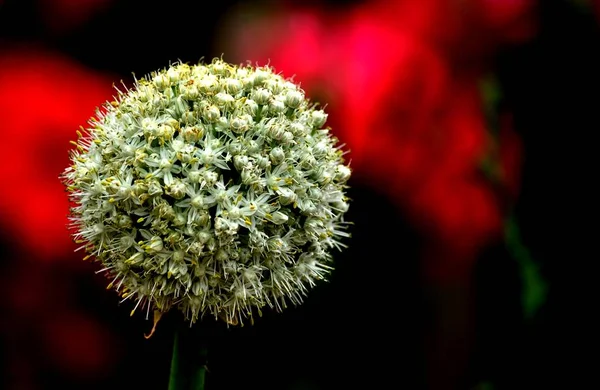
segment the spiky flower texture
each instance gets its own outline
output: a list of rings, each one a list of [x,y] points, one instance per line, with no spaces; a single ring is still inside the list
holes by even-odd
[[[192,323],[208,313],[233,324],[242,322],[266,306],[282,311],[288,301],[298,305],[317,281],[325,278],[332,270],[332,248],[341,249],[348,234],[344,215],[349,206],[345,190],[352,170],[345,162],[342,146],[325,125],[327,114],[307,98],[301,87],[267,66],[236,65],[215,58],[211,63],[194,65],[178,62],[135,81],[134,87],[117,93],[115,100],[100,107],[71,152],[71,163],[61,176],[72,203],[70,219],[74,238],[89,255],[100,262],[113,288],[126,300],[133,299],[134,307],[163,313],[176,306]]]

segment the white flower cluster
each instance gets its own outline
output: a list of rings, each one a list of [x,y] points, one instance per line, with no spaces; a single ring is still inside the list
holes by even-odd
[[[71,163],[62,176],[72,202],[71,217],[75,240],[92,256],[103,264],[102,270],[112,279],[109,288],[115,288],[122,297],[136,302],[133,312],[139,307],[163,312],[178,307],[192,323],[207,312],[232,324],[240,323],[266,305],[280,311],[286,307],[286,300],[298,305],[317,280],[323,279],[332,269],[330,249],[343,247],[342,239],[348,236],[343,215],[349,209],[345,191],[352,170],[344,162],[342,147],[324,126],[327,115],[307,98],[299,86],[278,74],[269,66],[233,65],[215,58],[210,64],[192,65],[177,63],[135,81],[134,88],[118,93],[114,101],[104,105],[79,137],[71,154]]]

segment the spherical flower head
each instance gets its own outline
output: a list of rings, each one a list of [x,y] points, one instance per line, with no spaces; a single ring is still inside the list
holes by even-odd
[[[92,256],[102,264],[110,284],[122,297],[135,301],[134,311],[139,307],[161,313],[178,307],[192,323],[207,313],[232,324],[241,323],[266,306],[281,311],[288,302],[299,304],[314,285],[332,271],[332,248],[341,249],[348,234],[344,217],[349,201],[345,193],[351,172],[343,157],[345,153],[325,125],[327,114],[308,99],[300,87],[268,66],[234,65],[215,58],[210,64],[192,65],[177,63],[135,81],[134,87],[118,93],[115,100],[102,106],[77,141],[71,155],[71,163],[61,176],[72,202],[71,217],[74,239]]]

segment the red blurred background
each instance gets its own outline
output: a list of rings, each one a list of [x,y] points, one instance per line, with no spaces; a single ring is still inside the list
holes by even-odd
[[[587,343],[581,278],[593,253],[591,231],[583,229],[582,217],[589,214],[593,133],[598,127],[600,9],[597,1],[475,0],[218,1],[209,7],[198,2],[179,0],[149,4],[140,0],[0,0],[0,131],[5,149],[0,154],[0,291],[2,295],[0,329],[0,389],[89,388],[163,388],[167,386],[173,323],[179,319],[175,315],[161,322],[153,339],[142,338],[152,325],[143,315],[128,316],[131,309],[105,287],[95,264],[83,262],[66,230],[67,198],[58,177],[68,163],[69,142],[100,104],[114,96],[113,86],[180,60],[193,63],[219,56],[230,62],[268,63],[301,84],[309,96],[325,105],[332,131],[347,147],[353,171],[349,217],[354,223],[348,251],[336,255],[336,269],[329,283],[319,286],[302,306],[278,314],[268,313],[252,327],[217,330],[211,340],[207,389],[248,388],[281,389],[381,388],[493,390],[585,384],[587,367],[577,346]]]

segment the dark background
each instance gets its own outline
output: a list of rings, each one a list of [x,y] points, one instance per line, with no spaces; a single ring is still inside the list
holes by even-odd
[[[539,2],[539,30],[530,41],[499,50],[492,63],[503,91],[502,104],[513,112],[515,128],[524,143],[521,189],[514,208],[524,242],[550,289],[537,315],[528,322],[521,316],[522,272],[502,242],[487,246],[480,256],[474,269],[475,308],[471,335],[475,340],[463,371],[451,375],[437,371],[453,360],[452,354],[432,357],[424,345],[433,337],[440,312],[460,311],[462,294],[453,299],[452,289],[425,284],[420,274],[421,237],[397,203],[358,176],[351,185],[348,219],[354,222],[349,250],[336,255],[336,269],[328,283],[318,286],[302,306],[277,314],[268,312],[253,325],[229,329],[207,320],[205,332],[210,337],[207,389],[250,388],[277,389],[379,388],[542,389],[551,387],[580,388],[592,377],[595,348],[591,347],[596,331],[587,317],[595,309],[585,301],[594,293],[591,265],[597,261],[593,185],[597,178],[594,135],[600,127],[598,110],[600,29],[597,15],[582,2],[550,0]],[[78,346],[63,363],[44,338],[59,336],[39,329],[43,324],[19,315],[10,302],[25,289],[41,295],[53,294],[24,277],[18,289],[3,291],[0,336],[0,389],[92,388],[165,388],[168,382],[172,332],[180,317],[173,313],[162,320],[155,335],[147,341],[143,336],[152,325],[141,316],[129,316],[130,306],[119,305],[115,294],[106,291],[94,265],[87,264],[73,270],[67,261],[54,266],[43,265],[44,277],[70,286],[70,307],[94,320],[107,335],[103,348],[105,359],[89,364],[86,371],[70,369],[67,363],[99,351]],[[173,61],[195,62],[224,54],[216,36],[222,19],[237,2],[228,0],[206,3],[179,0],[153,3],[142,1],[109,1],[78,25],[49,19],[41,1],[30,0],[0,1],[0,54],[10,56],[15,47],[57,51],[92,69],[115,79],[148,73]],[[11,235],[11,226],[3,223],[0,239],[0,283],[8,283],[20,258],[22,242]],[[366,1],[313,1],[339,10]],[[81,343],[76,332],[63,334],[57,343]],[[430,386],[431,375],[452,378]],[[9,183],[2,182],[2,192],[13,191]],[[77,7],[76,2],[63,1],[61,6]],[[23,147],[4,143],[4,148]]]

